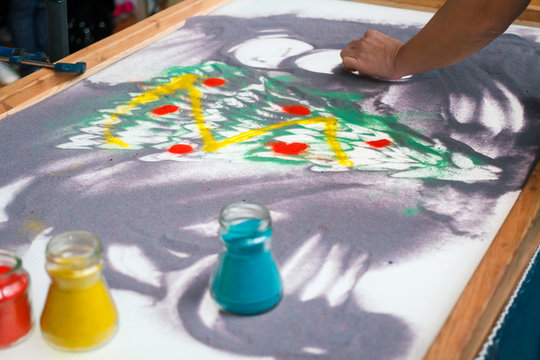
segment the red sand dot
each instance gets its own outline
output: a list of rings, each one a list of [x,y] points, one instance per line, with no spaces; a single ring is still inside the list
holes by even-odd
[[[225,80],[224,79],[216,78],[209,78],[203,81],[204,86],[205,85],[211,87],[222,86],[225,84]]]
[[[179,107],[174,105],[165,105],[154,109],[152,112],[153,114],[158,115],[163,115],[175,112],[175,111],[179,110]]]
[[[382,148],[387,146],[392,145],[392,142],[386,139],[380,139],[382,140],[379,140],[369,141],[365,143],[374,148]]]
[[[307,115],[311,113],[311,111],[307,108],[303,106],[299,105],[292,105],[294,106],[283,107],[282,110],[290,114],[297,115]]]
[[[278,142],[273,142],[269,143],[269,144],[274,152],[281,154],[290,155],[298,155],[309,147],[307,145],[303,143],[288,143],[280,141]]]
[[[171,146],[168,150],[168,152],[175,154],[184,154],[189,153],[193,151],[193,147],[191,145],[185,144],[178,144]]]

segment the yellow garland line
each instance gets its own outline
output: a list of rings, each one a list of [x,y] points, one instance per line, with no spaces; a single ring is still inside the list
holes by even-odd
[[[126,148],[130,147],[129,146],[129,145],[119,138],[115,137],[112,133],[112,129],[113,129],[115,123],[118,122],[119,117],[118,117],[117,113],[113,113],[113,114],[109,116],[109,122],[106,123],[104,127],[105,128],[104,133],[105,138],[105,142],[108,143],[120,146]]]
[[[250,130],[244,132],[230,137],[218,142],[206,143],[202,150],[205,151],[213,152],[229,145],[244,142],[254,137],[262,135],[273,130],[290,126],[296,125],[325,124],[325,139],[335,154],[336,158],[341,165],[349,167],[353,165],[352,161],[348,160],[348,156],[342,149],[336,138],[337,122],[335,118],[331,117],[315,117],[313,118],[287,121],[272,125],[262,128]]]
[[[192,109],[192,113],[202,138],[205,145],[204,150],[207,146],[211,146],[216,143],[211,131],[206,125],[202,110],[201,100],[202,96],[197,88],[191,84],[188,89],[191,102]]]
[[[162,97],[166,95],[172,95],[177,91],[183,89],[194,89],[198,92],[193,84],[198,80],[198,76],[191,74],[186,74],[174,78],[168,83],[160,85],[153,89],[143,93],[136,97],[126,105],[125,104],[117,106],[113,114],[109,116],[109,120],[105,125],[105,129],[104,134],[106,143],[114,144],[126,148],[130,146],[120,139],[113,136],[112,131],[114,124],[118,122],[120,119],[119,115],[124,115],[129,114],[139,105],[159,100]],[[202,118],[202,113],[200,110],[200,100],[199,102],[199,112]]]
[[[340,165],[347,167],[351,167],[355,164],[350,160],[349,161],[347,154],[343,150],[338,140],[337,141],[337,136],[338,124],[335,118],[327,118],[334,121],[326,121],[325,136],[326,141],[331,149],[333,150],[337,160]]]
[[[177,90],[187,89],[191,101],[192,113],[204,143],[202,151],[213,152],[229,145],[236,144],[264,134],[273,130],[285,127],[296,125],[325,124],[325,139],[334,154],[340,165],[348,167],[353,166],[353,162],[349,160],[336,137],[338,126],[336,119],[332,117],[316,117],[308,119],[293,120],[271,125],[263,128],[249,130],[217,142],[214,138],[211,131],[206,125],[203,114],[201,101],[202,95],[194,85],[198,78],[195,74],[185,74],[175,78],[170,82],[159,86],[140,95],[135,98],[127,105],[121,105],[116,108],[114,113],[109,118],[110,121],[105,125],[105,132],[106,142],[124,147],[130,146],[112,135],[112,129],[114,124],[119,121],[119,115],[130,114],[138,105],[159,100],[162,96],[174,94]]]

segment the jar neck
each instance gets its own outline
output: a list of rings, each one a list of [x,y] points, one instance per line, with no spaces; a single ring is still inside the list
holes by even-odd
[[[22,260],[14,253],[10,251],[6,250],[0,249],[0,279],[9,277],[15,273],[22,271]]]
[[[87,288],[92,286],[102,280],[102,264],[98,264],[80,269],[64,268],[48,264],[47,263],[46,269],[50,276],[53,283],[60,288],[74,290]]]
[[[5,250],[0,249],[0,302],[9,300],[23,293],[27,290],[29,283],[29,278],[26,272],[22,266],[22,261],[15,253]]]
[[[271,243],[271,229],[268,229],[265,233],[260,236],[256,238],[251,238],[243,239],[240,241],[235,242],[225,241],[222,239],[223,248],[230,254],[243,255],[256,255],[254,254],[270,251]]]
[[[227,250],[231,253],[242,254],[251,254],[269,250],[272,231],[270,217],[268,210],[262,205],[242,202],[230,204],[222,209],[220,215],[220,225],[219,236]]]
[[[48,245],[46,251],[46,268],[54,284],[60,287],[71,288],[83,288],[91,286],[101,279],[102,275],[103,260],[102,255],[102,246],[97,237],[92,233],[80,231],[69,232],[58,235],[51,240]]]
[[[271,227],[270,215],[268,210],[262,205],[250,203],[233,203],[221,209],[219,220],[221,234],[230,233],[234,233],[236,237],[251,233],[262,232]]]

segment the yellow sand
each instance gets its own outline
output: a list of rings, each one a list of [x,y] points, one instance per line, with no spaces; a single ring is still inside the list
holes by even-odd
[[[49,290],[45,306],[41,318],[41,326],[43,337],[54,346],[67,350],[86,350],[100,345],[112,336],[117,330],[118,314],[106,285],[101,275],[101,266],[81,271],[49,271],[53,280]]]

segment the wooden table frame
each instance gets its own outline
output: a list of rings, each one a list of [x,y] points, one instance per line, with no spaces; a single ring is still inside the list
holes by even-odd
[[[356,1],[381,5],[389,6],[434,12],[444,4],[447,0],[353,0]],[[540,27],[540,0],[531,0],[530,4],[515,22],[517,24]]]
[[[525,186],[509,214],[436,338],[425,356],[425,360],[456,359],[471,359],[475,357],[505,305],[513,292],[540,243],[540,161],[531,173]],[[105,39],[64,58],[61,62],[87,62],[87,70],[84,74],[76,76],[43,69],[0,89],[0,119],[15,113],[93,74],[132,53],[173,32],[183,26],[185,19],[197,15],[205,15],[231,0],[185,0]],[[408,8],[435,11],[445,0],[355,0],[371,3]],[[540,26],[540,0],[534,0],[519,21]]]

